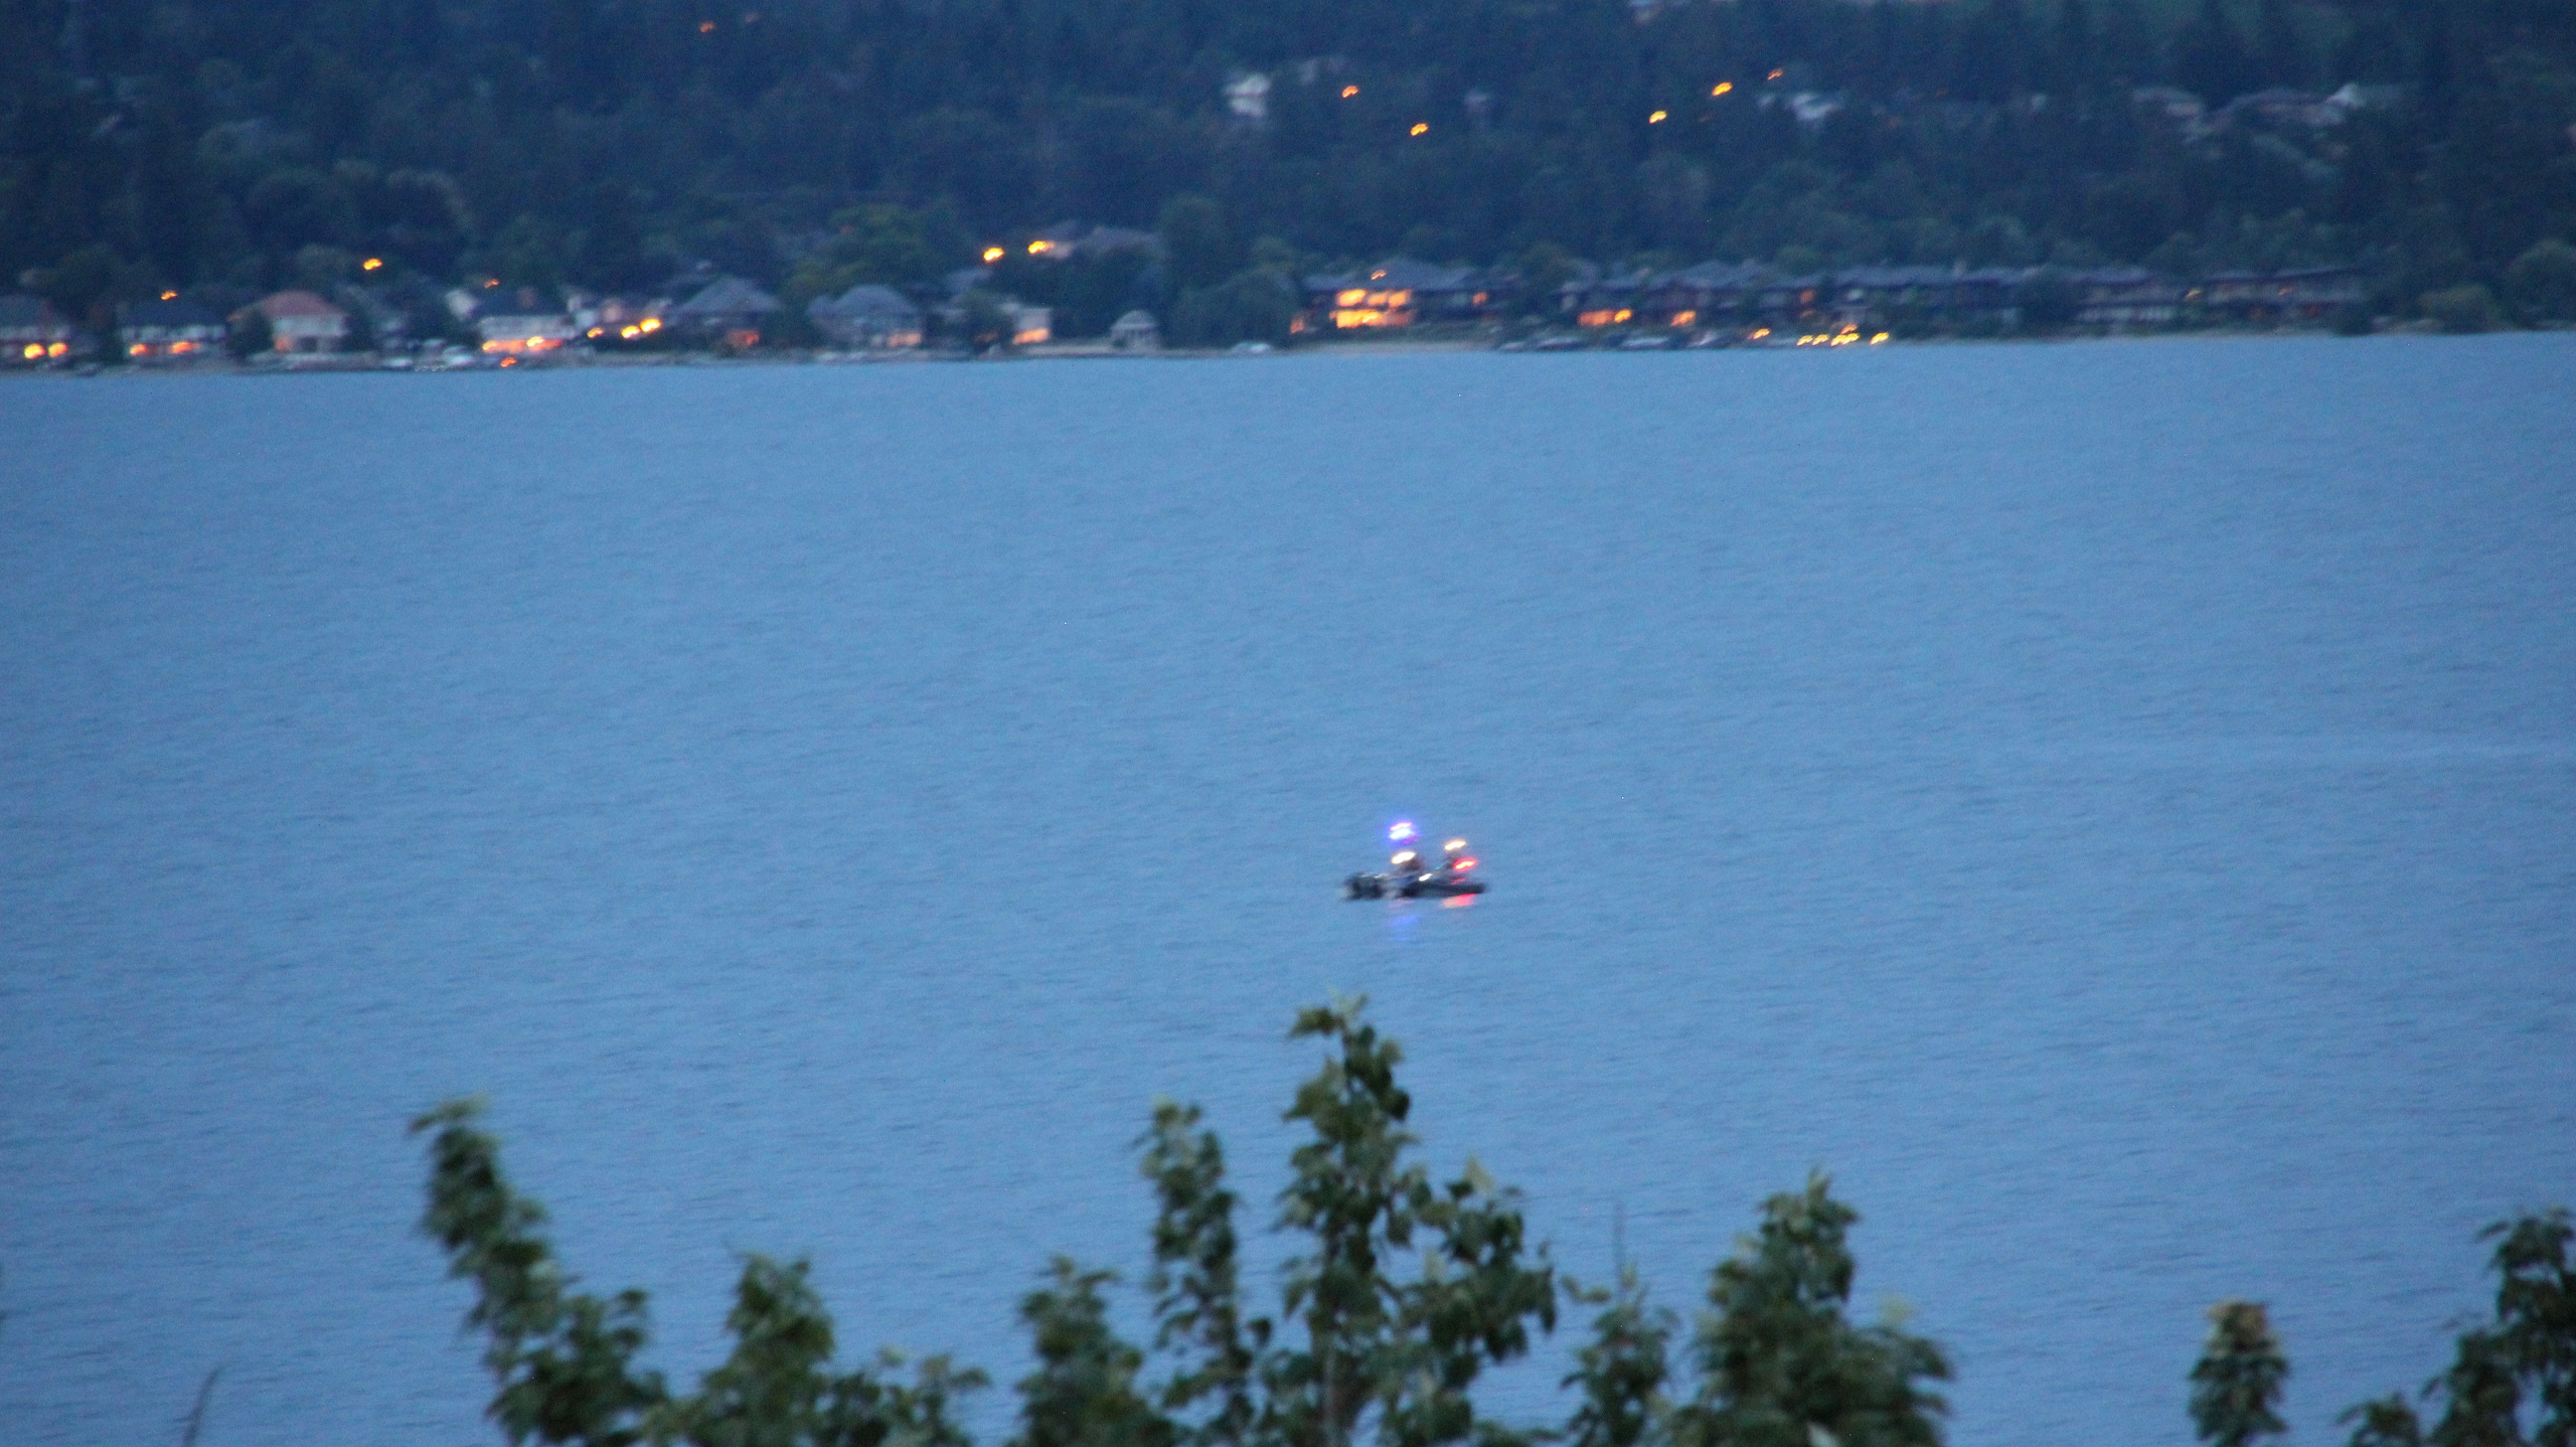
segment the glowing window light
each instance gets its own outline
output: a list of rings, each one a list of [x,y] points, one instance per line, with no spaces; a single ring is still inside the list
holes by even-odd
[[[46,347],[46,356],[53,358],[60,358],[68,354],[68,347],[66,343],[57,341]]]
[[[382,268],[384,264],[383,259],[376,257],[368,257],[361,264],[363,270],[371,272]]]
[[[1729,93],[1734,88],[1732,81],[1722,81],[1712,88],[1710,93],[1712,97],[1722,96]]]
[[[1648,119],[1648,124],[1659,124],[1666,120],[1669,112],[1660,109],[1651,113]]]
[[[175,290],[161,292],[159,299],[162,301],[168,301],[175,300],[178,294]]]
[[[138,357],[148,355],[150,350],[149,345],[138,342],[129,346],[129,355]]]
[[[1360,87],[1354,83],[1342,88],[1340,94],[1343,99],[1355,98],[1360,92]]]
[[[1037,239],[1029,242],[1026,249],[1029,255],[1042,255],[1054,249],[1055,243],[1044,239]]]
[[[1677,328],[1692,326],[1697,320],[1697,310],[1687,308],[1675,312],[1670,321],[1670,325]]]
[[[1367,294],[1365,290],[1356,288],[1337,291],[1335,300],[1338,306],[1347,308],[1358,307],[1364,304]]]
[[[1882,331],[1873,335],[1870,340],[1871,345],[1884,344],[1890,340],[1890,333]]]
[[[45,348],[43,344],[37,343],[29,343],[23,349],[22,356],[28,360],[34,360],[41,359],[45,354]]]
[[[1391,842],[1399,843],[1418,837],[1418,828],[1409,821],[1397,821],[1389,830],[1388,837]]]
[[[1773,80],[1781,79],[1785,72],[1784,69],[1776,68],[1770,71],[1766,79]]]
[[[983,262],[988,265],[999,262],[1006,254],[1005,248],[995,245],[984,248],[981,254]]]
[[[1427,122],[1417,122],[1412,125],[1409,133],[1411,136],[1418,137],[1426,134],[1430,127]]]
[[[702,20],[698,26],[699,34],[712,34],[716,29],[716,23],[711,20]]]

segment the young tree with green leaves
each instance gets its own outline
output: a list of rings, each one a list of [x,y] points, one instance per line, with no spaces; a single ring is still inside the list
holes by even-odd
[[[1154,1185],[1159,1209],[1152,1235],[1154,1266],[1146,1284],[1154,1296],[1157,1349],[1181,1359],[1160,1396],[1165,1411],[1190,1414],[1185,1433],[1199,1447],[1243,1447],[1260,1420],[1255,1394],[1261,1358],[1270,1338],[1271,1323],[1265,1318],[1245,1319],[1240,1292],[1237,1237],[1233,1221],[1237,1197],[1225,1184],[1224,1148],[1214,1132],[1202,1128],[1199,1107],[1160,1099],[1142,1145],[1141,1171]]]
[[[1701,1320],[1695,1345],[1702,1379],[1694,1399],[1674,1413],[1674,1441],[1685,1447],[1937,1447],[1946,1402],[1924,1385],[1951,1376],[1948,1359],[1936,1342],[1904,1332],[1897,1318],[1861,1328],[1844,1314],[1857,1264],[1844,1239],[1859,1213],[1831,1196],[1829,1179],[1817,1172],[1802,1192],[1777,1195],[1766,1202],[1759,1231],[1712,1274],[1709,1311]]]
[[[1416,1141],[1405,1125],[1412,1101],[1394,1078],[1402,1050],[1365,1021],[1363,997],[1300,1012],[1290,1038],[1326,1040],[1337,1050],[1299,1090],[1286,1119],[1307,1124],[1314,1136],[1292,1153],[1292,1182],[1281,1194],[1280,1226],[1311,1237],[1312,1249],[1288,1262],[1283,1309],[1308,1330],[1304,1348],[1284,1348],[1271,1359],[1270,1400],[1279,1434],[1294,1447],[1347,1447],[1364,1416],[1376,1409],[1379,1439],[1390,1447],[1421,1447],[1470,1439],[1479,1433],[1467,1390],[1483,1368],[1525,1353],[1530,1322],[1553,1329],[1555,1284],[1544,1250],[1529,1249],[1517,1193],[1498,1187],[1472,1159],[1459,1179],[1435,1189],[1423,1167],[1407,1158]],[[1420,1279],[1399,1284],[1392,1269],[1407,1254],[1419,1261]],[[1435,1239],[1417,1248],[1417,1231]]]
[[[2277,1409],[2290,1368],[2262,1304],[2230,1299],[2216,1304],[2207,1311],[2213,1326],[2202,1355],[2191,1371],[2190,1410],[2198,1437],[2214,1447],[2246,1447],[2260,1439],[2287,1431]]]
[[[2346,1411],[2339,1420],[2354,1424],[2352,1447],[2576,1447],[2576,1267],[2571,1267],[2570,1246],[2576,1231],[2565,1208],[2553,1208],[2488,1226],[2479,1239],[2498,1242],[2489,1267],[2499,1278],[2494,1321],[2465,1330],[2458,1339],[2452,1365],[2423,1388],[2423,1400],[2443,1407],[2429,1432],[2402,1392],[2371,1400]]]
[[[1670,1311],[1650,1306],[1634,1269],[1622,1265],[1615,1288],[1587,1290],[1569,1281],[1568,1296],[1604,1308],[1593,1320],[1593,1339],[1577,1352],[1576,1367],[1560,1384],[1578,1389],[1579,1404],[1560,1437],[1570,1447],[1638,1447],[1659,1430],[1670,1407],[1663,1392],[1671,1376],[1667,1350],[1675,1325]]]
[[[1051,1264],[1047,1284],[1023,1297],[1019,1310],[1022,1321],[1032,1329],[1038,1369],[1017,1383],[1022,1400],[1021,1431],[1011,1447],[1172,1447],[1179,1432],[1137,1388],[1144,1353],[1115,1335],[1100,1288],[1115,1280],[1113,1272],[1082,1270],[1072,1259],[1058,1255]]]
[[[487,1413],[515,1443],[612,1447],[681,1442],[707,1447],[972,1447],[950,1412],[954,1398],[986,1385],[982,1372],[953,1368],[945,1356],[924,1359],[908,1385],[893,1379],[904,1358],[881,1352],[876,1370],[830,1371],[835,1339],[831,1319],[808,1282],[808,1264],[748,1255],[727,1323],[737,1347],[692,1396],[673,1398],[659,1373],[638,1370],[634,1361],[647,1340],[645,1293],[633,1289],[605,1299],[574,1291],[543,1233],[544,1209],[515,1191],[502,1171],[497,1140],[478,1127],[483,1105],[469,1099],[450,1101],[413,1122],[413,1133],[432,1133],[429,1201],[420,1227],[450,1256],[450,1277],[473,1282],[477,1294],[465,1324],[488,1335],[485,1360],[498,1386]]]
[[[703,1377],[699,1394],[665,1404],[649,1419],[650,1435],[658,1442],[683,1441],[702,1447],[797,1447],[816,1439],[835,1385],[826,1370],[835,1352],[833,1323],[809,1282],[809,1266],[803,1259],[783,1265],[757,1254],[747,1256],[726,1325],[737,1345],[728,1360]]]
[[[1148,1388],[1145,1352],[1116,1335],[1104,1291],[1115,1278],[1059,1257],[1019,1309],[1033,1333],[1037,1368],[1019,1382],[1020,1430],[1009,1447],[1347,1447],[1366,1434],[1380,1447],[1519,1447],[1538,1438],[1477,1417],[1470,1392],[1484,1370],[1527,1353],[1533,1330],[1552,1330],[1560,1284],[1544,1246],[1531,1243],[1521,1199],[1470,1158],[1455,1178],[1439,1183],[1415,1157],[1399,1046],[1379,1034],[1356,998],[1300,1012],[1290,1038],[1324,1041],[1327,1055],[1285,1115],[1312,1134],[1294,1150],[1277,1222],[1305,1243],[1285,1265],[1281,1319],[1304,1326],[1303,1342],[1276,1343],[1272,1319],[1247,1314],[1223,1147],[1195,1107],[1160,1101],[1138,1146],[1157,1201],[1149,1291],[1168,1378]],[[835,1369],[835,1330],[802,1262],[747,1255],[727,1323],[735,1348],[685,1396],[636,1363],[647,1337],[643,1293],[601,1298],[576,1291],[542,1232],[543,1210],[511,1189],[475,1101],[455,1101],[414,1123],[433,1137],[425,1229],[477,1293],[466,1323],[485,1333],[497,1390],[489,1413],[513,1441],[603,1447],[971,1447],[950,1406],[985,1378],[933,1356],[902,1382],[903,1358],[884,1352],[870,1368]],[[1671,1410],[1664,1397],[1674,1323],[1625,1267],[1607,1292],[1562,1283],[1571,1299],[1603,1307],[1567,1381],[1582,1398],[1562,1437],[1579,1447],[1937,1447],[1943,1403],[1921,1385],[1949,1374],[1939,1347],[1888,1322],[1861,1329],[1843,1317],[1855,1266],[1843,1236],[1858,1217],[1818,1178],[1767,1205],[1761,1232],[1716,1271],[1698,1343],[1703,1382],[1690,1404]],[[2539,1296],[2524,1315],[2560,1310]]]
[[[546,1215],[539,1203],[516,1194],[501,1167],[497,1140],[477,1127],[483,1103],[471,1099],[450,1101],[414,1121],[413,1134],[432,1133],[428,1203],[420,1225],[449,1254],[451,1278],[472,1281],[478,1297],[465,1322],[490,1338],[484,1359],[498,1386],[486,1413],[516,1443],[581,1444],[585,1447],[626,1447],[643,1439],[645,1417],[668,1400],[660,1375],[636,1370],[634,1360],[648,1338],[646,1294],[632,1289],[606,1299],[575,1291],[542,1231]]]

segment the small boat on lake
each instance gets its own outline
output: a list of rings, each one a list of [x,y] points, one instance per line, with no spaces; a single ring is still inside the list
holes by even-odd
[[[1344,897],[1351,900],[1392,898],[1450,898],[1483,894],[1488,887],[1485,881],[1473,874],[1478,864],[1464,838],[1453,838],[1443,843],[1443,858],[1436,866],[1425,861],[1416,845],[1419,830],[1408,821],[1399,821],[1389,829],[1389,842],[1397,847],[1386,872],[1352,874],[1344,880]]]

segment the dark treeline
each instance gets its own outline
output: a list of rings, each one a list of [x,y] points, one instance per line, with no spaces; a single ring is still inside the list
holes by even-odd
[[[73,308],[156,288],[255,289],[340,280],[350,257],[382,255],[400,276],[617,290],[649,287],[695,261],[778,286],[861,203],[906,207],[929,243],[914,268],[963,265],[980,245],[1061,220],[1152,227],[1175,196],[1214,197],[1248,262],[1252,240],[1273,237],[1305,263],[1403,253],[1546,272],[1565,257],[2010,264],[2142,261],[2173,271],[2354,261],[2370,264],[2391,304],[2465,282],[2509,291],[2511,267],[2537,244],[2576,237],[2576,7],[2563,0],[2207,0],[2149,13],[2134,0],[1967,0],[1923,5],[1764,0],[1650,6],[1615,0],[1299,0],[525,0],[13,0],[0,7],[0,277],[30,280]],[[2143,86],[2179,86],[2210,108],[2270,86],[2324,93],[2350,82],[2370,98],[2333,127],[2181,126],[2135,98]],[[1259,119],[1229,108],[1226,86],[1251,73],[1270,81]]]

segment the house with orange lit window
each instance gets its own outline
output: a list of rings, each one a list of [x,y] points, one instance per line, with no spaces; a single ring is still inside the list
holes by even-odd
[[[482,352],[499,356],[522,356],[559,350],[581,335],[577,320],[536,287],[523,287],[486,293],[475,301],[471,318]]]
[[[1652,277],[1643,271],[1605,273],[1585,262],[1576,276],[1558,287],[1556,299],[1559,312],[1583,328],[1625,326],[1638,323]]]
[[[0,297],[0,365],[40,365],[50,361],[62,361],[73,353],[78,341],[75,327],[42,298],[22,295]]]
[[[1311,275],[1304,280],[1306,312],[1296,329],[1356,332],[1405,328],[1429,322],[1471,320],[1494,309],[1509,286],[1509,279],[1469,268],[1443,267],[1397,256],[1355,273]]]
[[[116,334],[124,355],[135,360],[181,360],[220,353],[228,331],[221,317],[209,309],[189,302],[173,299],[133,303],[123,308]]]
[[[724,345],[737,351],[759,346],[763,331],[781,310],[778,300],[747,279],[723,275],[668,313],[665,321],[686,338]]]
[[[1683,329],[1747,326],[1759,318],[1758,301],[1769,272],[1757,263],[1730,264],[1712,261],[1688,268],[1656,274],[1639,286],[1635,309],[1651,324]]]

